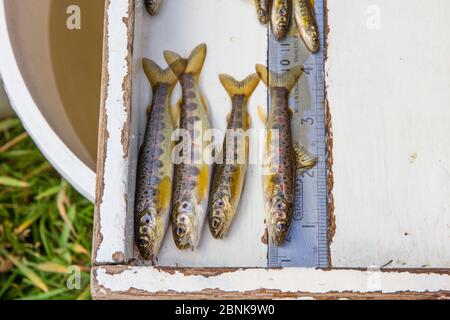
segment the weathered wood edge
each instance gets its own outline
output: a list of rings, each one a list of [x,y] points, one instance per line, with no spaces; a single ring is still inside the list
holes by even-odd
[[[96,254],[103,240],[100,231],[100,222],[99,209],[103,196],[104,181],[103,177],[108,139],[106,105],[107,88],[109,84],[109,77],[108,64],[109,60],[108,47],[108,15],[105,13],[104,41],[101,104],[100,117],[99,144],[98,153],[96,199],[94,218],[93,261],[94,266],[91,273],[91,286],[92,296],[96,299],[222,299],[297,299],[305,298],[328,299],[450,299],[450,291],[424,292],[401,292],[395,293],[365,292],[329,292],[325,293],[293,292],[284,292],[277,290],[260,289],[252,291],[236,292],[228,292],[217,289],[209,289],[196,292],[177,293],[172,291],[151,293],[141,290],[133,289],[123,292],[114,292],[99,285],[96,277],[98,268],[105,268],[110,274],[119,273],[130,268],[124,264],[125,255],[120,255],[109,264],[99,265],[96,261]],[[329,228],[329,243],[331,243],[334,231],[334,210],[332,194],[333,184],[332,132],[330,107],[326,98],[325,105],[327,132],[327,173]],[[214,276],[229,272],[234,272],[242,269],[236,268],[158,268],[168,273],[177,271],[187,276],[191,275]],[[127,25],[129,33],[128,38],[128,69],[130,71],[133,51],[134,17],[134,0],[128,0],[130,15],[128,21],[124,21]],[[125,105],[129,117],[131,113],[131,77],[129,72],[123,83],[126,96],[124,96]],[[388,271],[407,271],[413,273],[424,273],[449,274],[450,270],[424,269],[391,269]],[[327,1],[325,0],[325,63],[327,59],[327,49],[329,28],[327,20]],[[128,149],[128,131],[126,126],[122,134],[122,145],[126,153]],[[107,13],[111,0],[107,0],[105,4]]]
[[[104,189],[104,177],[106,157],[109,139],[109,135],[107,127],[108,117],[106,104],[108,88],[110,84],[109,63],[109,11],[111,0],[105,0],[105,6],[104,29],[102,66],[101,94],[101,98],[99,120],[99,128],[98,141],[96,187],[95,200],[92,257],[92,263],[97,265],[97,253],[103,241],[103,236],[101,232],[101,221],[100,208],[103,201]],[[131,112],[131,98],[132,79],[131,74],[133,51],[135,0],[128,0],[128,10],[129,14],[128,18],[122,21],[127,27],[127,49],[128,53],[126,61],[128,72],[122,83],[124,95],[123,98],[124,104],[123,106],[127,115],[127,121],[122,130],[121,141],[125,157],[128,157],[130,120]],[[124,263],[126,259],[126,252],[116,252],[107,263]],[[125,249],[126,244],[122,245]]]
[[[106,156],[106,152],[108,140],[106,105],[107,88],[109,81],[108,63],[109,59],[108,32],[108,9],[110,4],[110,0],[105,0],[105,6],[103,46],[102,68],[101,91],[101,97],[99,119],[99,124],[97,160],[96,177],[95,202],[93,225],[92,263],[96,262],[97,252],[103,240],[100,230],[101,221],[99,212],[104,190],[104,169]]]
[[[372,300],[373,299],[388,299],[417,300],[428,299],[432,300],[441,299],[450,300],[450,291],[443,290],[418,292],[405,290],[396,292],[384,293],[378,291],[370,292],[344,291],[332,291],[320,293],[299,291],[297,292],[288,292],[281,290],[266,289],[262,288],[257,290],[245,291],[226,291],[218,289],[205,289],[201,291],[193,292],[160,291],[150,292],[134,288],[124,291],[114,291],[99,284],[96,278],[97,272],[101,268],[111,275],[117,275],[130,269],[130,267],[121,265],[95,266],[92,273],[92,296],[96,299],[125,299],[123,300],[136,299],[156,300],[165,299],[229,299],[233,300],[252,299],[316,299],[320,300],[343,299],[357,300],[362,299]],[[173,276],[176,272],[181,273],[186,277],[195,276],[214,277],[244,269],[230,268],[185,268],[181,269],[173,268],[158,268],[159,272],[164,272]],[[450,274],[449,270],[429,269],[407,269],[397,270],[394,269],[390,270],[380,270],[384,273],[389,273],[408,272],[412,274],[445,275]],[[342,270],[353,271],[366,271],[361,269],[317,269],[317,271],[323,271],[325,270],[330,272]],[[283,272],[282,268],[277,271]]]

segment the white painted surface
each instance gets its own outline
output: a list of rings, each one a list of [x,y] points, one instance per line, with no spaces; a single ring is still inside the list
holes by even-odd
[[[124,81],[130,71],[127,61],[128,53],[127,41],[128,37],[128,27],[126,21],[129,17],[129,7],[127,1],[111,1],[107,10],[108,19],[107,34],[106,32],[108,52],[107,58],[108,80],[105,105],[106,111],[106,122],[107,136],[103,179],[104,187],[103,198],[98,200],[100,204],[99,211],[100,227],[99,231],[103,239],[98,248],[95,259],[97,263],[109,263],[114,261],[112,256],[119,255],[129,257],[132,244],[126,239],[127,221],[127,200],[129,168],[128,157],[122,143],[122,133],[127,121]]]
[[[266,28],[258,24],[254,7],[252,2],[239,0],[191,0],[186,2],[176,1],[165,1],[160,13],[157,17],[150,17],[146,12],[143,18],[143,25],[139,24],[139,16],[137,19],[139,32],[143,32],[142,38],[144,43],[143,51],[135,50],[135,64],[139,69],[134,71],[140,74],[141,84],[132,84],[142,89],[138,93],[142,98],[138,106],[134,105],[134,113],[140,108],[140,115],[139,133],[142,141],[145,125],[145,108],[150,104],[151,92],[139,62],[144,56],[156,61],[160,66],[167,67],[162,54],[164,50],[172,50],[186,57],[194,47],[201,43],[207,43],[208,53],[201,77],[201,88],[206,98],[212,127],[224,130],[226,126],[226,116],[231,109],[231,101],[218,79],[219,73],[228,73],[238,79],[242,79],[255,71],[255,63],[266,63],[267,41]],[[158,258],[158,265],[168,266],[251,267],[267,267],[267,248],[260,240],[264,230],[264,215],[260,168],[256,165],[251,165],[248,170],[245,188],[241,200],[241,205],[231,227],[228,237],[223,240],[216,240],[211,236],[207,223],[205,223],[199,247],[193,252],[189,250],[181,251],[176,249],[170,229],[167,235]],[[263,126],[257,117],[257,105],[266,105],[266,90],[262,82],[255,91],[249,103],[249,108],[253,128],[262,130]],[[176,89],[172,100],[176,103],[180,97],[180,88]],[[256,143],[250,145],[250,152],[257,153]],[[130,158],[137,156],[137,152],[130,154]],[[131,130],[138,130],[135,124]]]
[[[450,39],[448,35],[450,2],[446,0],[423,1],[419,0],[328,0],[329,38],[327,69],[328,98],[331,110],[334,139],[334,188],[336,232],[331,248],[333,267],[366,267],[370,265],[383,265],[393,260],[389,267],[427,267],[450,268],[450,260]]]
[[[0,1],[0,72],[5,83],[5,88],[12,106],[21,120],[27,131],[33,139],[36,144],[53,166],[78,190],[91,201],[94,201],[95,177],[95,173],[84,164],[64,143],[52,129],[45,118],[40,111],[27,88],[24,80],[20,72],[17,61],[12,48],[7,26],[4,7],[4,1]]]
[[[149,293],[155,293],[163,291],[169,291],[181,293],[198,292],[208,289],[219,289],[226,292],[243,292],[261,289],[278,290],[282,292],[305,292],[313,294],[320,294],[332,292],[347,292],[362,293],[379,292],[386,293],[411,292],[433,292],[450,290],[450,275],[438,274],[415,274],[407,272],[391,272],[344,270],[323,271],[323,270],[292,268],[281,270],[253,269],[240,270],[213,276],[191,275],[185,275],[177,271],[172,274],[152,268],[140,267],[132,267],[120,273],[114,274],[107,273],[106,269],[100,267],[96,273],[96,280],[99,285],[114,292],[122,292],[132,289],[142,290]]]

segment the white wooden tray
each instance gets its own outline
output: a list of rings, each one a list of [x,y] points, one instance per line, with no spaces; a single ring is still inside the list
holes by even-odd
[[[265,63],[267,48],[266,29],[258,24],[252,3],[244,0],[191,0],[187,3],[167,0],[159,16],[152,18],[146,14],[141,0],[111,0],[106,3],[104,65],[100,125],[93,255],[92,291],[94,298],[239,298],[322,297],[329,298],[384,297],[431,298],[450,297],[450,255],[449,212],[450,197],[426,197],[436,191],[433,180],[450,187],[442,178],[424,180],[429,188],[404,190],[405,181],[411,178],[424,179],[425,164],[411,175],[406,172],[395,174],[397,167],[403,165],[385,157],[396,158],[395,149],[405,154],[407,165],[431,159],[411,156],[426,144],[417,139],[417,150],[402,146],[396,149],[390,143],[397,133],[389,131],[392,124],[382,117],[394,111],[388,98],[397,95],[385,87],[381,67],[361,68],[366,59],[375,60],[375,53],[353,43],[363,40],[372,30],[349,36],[353,27],[348,17],[359,17],[366,29],[367,7],[354,0],[328,0],[327,81],[329,141],[330,237],[330,269],[267,269],[266,247],[259,241],[263,227],[263,219],[258,219],[263,210],[258,167],[251,168],[240,211],[228,240],[222,242],[212,241],[206,229],[200,250],[179,253],[168,236],[159,257],[159,267],[153,267],[140,261],[134,248],[133,225],[133,200],[138,146],[144,130],[145,109],[150,102],[151,93],[140,66],[142,57],[148,57],[163,65],[162,50],[170,49],[185,55],[198,43],[207,42],[209,51],[206,64],[201,76],[202,88],[210,105],[210,116],[213,127],[225,128],[225,116],[230,106],[229,100],[217,79],[218,73],[225,72],[241,77],[253,72],[255,63]],[[427,128],[430,137],[437,137],[446,124],[421,126],[410,119],[416,110],[411,98],[405,94],[407,104],[402,114],[398,110],[399,131],[411,138],[419,137],[418,128]],[[265,104],[266,90],[261,84],[249,104],[254,126],[261,126],[256,117],[256,106]],[[435,140],[434,157],[444,171],[450,167],[440,146],[446,142]],[[387,10],[394,4],[378,0],[380,8]],[[373,87],[387,98],[374,100],[379,94],[368,90]],[[430,211],[425,211],[432,199],[439,200]],[[372,40],[390,32],[381,30]],[[393,55],[400,53],[402,46],[396,45]],[[358,58],[350,62],[349,50]],[[450,23],[438,20],[437,28]],[[389,60],[378,52],[377,59]],[[408,78],[411,88],[418,84]],[[404,141],[394,140],[396,147]],[[380,117],[376,123],[372,117]]]

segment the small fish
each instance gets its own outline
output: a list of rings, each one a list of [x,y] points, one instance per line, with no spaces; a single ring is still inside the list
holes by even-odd
[[[173,165],[171,159],[171,153],[173,145],[171,141],[171,136],[174,129],[174,124],[170,104],[170,97],[178,79],[169,67],[163,71],[154,61],[143,59],[143,68],[153,90],[153,99],[149,113],[143,145],[140,150],[137,174],[135,209],[135,233],[136,243],[140,253],[144,259],[153,261],[159,251],[170,220],[170,209],[173,172]]]
[[[232,109],[228,117],[227,133],[233,132],[233,135],[229,135],[225,140],[223,144],[222,155],[222,163],[215,165],[211,194],[208,219],[210,230],[214,238],[221,239],[227,234],[237,209],[242,192],[247,168],[248,152],[248,139],[244,136],[250,125],[250,118],[247,112],[247,107],[250,97],[257,86],[260,80],[257,74],[252,74],[242,81],[237,81],[229,75],[221,74],[219,79],[232,100]],[[239,152],[245,152],[242,158],[243,162],[239,161]],[[239,143],[235,144],[235,137],[242,138]]]
[[[145,0],[145,7],[148,13],[152,16],[156,16],[159,12],[160,9],[163,2],[163,0]]]
[[[199,89],[199,77],[206,57],[207,49],[206,44],[201,44],[194,49],[187,61],[187,68],[182,70],[177,66],[183,66],[185,60],[175,53],[170,51],[164,53],[166,60],[180,80],[182,91],[182,99],[180,109],[180,128],[188,132],[190,137],[188,148],[182,149],[183,157],[186,156],[185,152],[190,151],[187,156],[189,160],[175,165],[175,179],[171,219],[173,235],[176,246],[180,249],[190,248],[194,250],[199,244],[202,228],[206,219],[209,193],[212,174],[212,165],[205,162],[203,155],[205,149],[197,144],[197,140],[202,139],[202,133],[211,128],[204,99]],[[183,138],[176,147],[186,143]]]
[[[299,31],[300,37],[303,41],[310,52],[314,53],[318,51],[319,47],[319,31],[313,5],[311,2],[313,0],[293,0],[294,4],[294,14],[295,18]]]
[[[260,23],[265,25],[266,24],[270,21],[270,14],[272,3],[273,0],[254,0],[257,12],[258,20],[259,18]]]
[[[256,70],[261,79],[269,89],[270,101],[270,112],[266,124],[267,131],[265,153],[269,163],[270,172],[265,176],[263,181],[266,207],[266,226],[267,240],[270,244],[279,245],[283,244],[288,233],[292,220],[293,215],[296,172],[310,169],[317,164],[317,157],[311,154],[303,147],[297,144],[293,144],[291,129],[291,118],[292,112],[288,105],[290,93],[298,81],[303,72],[303,66],[294,67],[290,71],[280,74],[268,72],[266,67],[262,65],[257,65]]]
[[[271,13],[271,23],[272,31],[274,35],[277,40],[282,40],[286,35],[289,30],[290,26],[291,19],[292,13],[292,0],[273,0],[273,3]]]

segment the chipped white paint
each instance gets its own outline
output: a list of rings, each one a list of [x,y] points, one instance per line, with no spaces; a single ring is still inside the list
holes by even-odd
[[[103,141],[107,146],[104,167],[104,175],[103,179],[104,187],[103,199],[98,199],[100,203],[99,217],[100,223],[100,233],[103,239],[96,253],[96,263],[111,263],[113,255],[120,253],[126,256],[129,254],[131,245],[126,241],[127,213],[126,196],[128,189],[129,162],[122,143],[122,133],[127,121],[127,115],[125,101],[124,81],[130,72],[127,61],[128,53],[127,43],[128,35],[128,28],[125,22],[129,17],[129,6],[127,1],[111,0],[107,9],[108,22],[106,35],[107,39],[108,53],[107,59],[108,79],[105,104],[106,114],[107,141]]]
[[[197,292],[208,289],[216,289],[226,292],[241,292],[252,291],[260,289],[279,290],[284,293],[293,292],[306,292],[312,294],[322,294],[332,292],[344,292],[363,293],[378,292],[387,293],[410,292],[427,292],[450,291],[450,275],[440,274],[421,274],[406,272],[372,272],[353,270],[338,270],[326,271],[322,270],[293,268],[280,270],[254,269],[239,270],[214,276],[186,275],[177,271],[172,274],[152,268],[144,267],[132,267],[120,273],[114,274],[108,274],[105,268],[99,267],[96,273],[96,279],[99,286],[114,292],[124,292],[133,288],[149,293],[156,293],[160,291],[184,293]]]
[[[403,254],[410,267],[420,267],[425,259],[430,267],[449,266],[443,262],[450,250],[443,251],[443,227],[432,222],[446,222],[441,215],[433,215],[422,207],[415,209],[410,206],[420,199],[429,205],[429,200],[420,197],[403,201],[412,214],[401,216],[400,204],[392,194],[390,202],[378,196],[387,182],[394,183],[390,176],[396,169],[402,173],[398,167],[388,167],[389,173],[379,171],[387,167],[375,166],[384,181],[364,165],[364,161],[372,162],[360,153],[376,156],[375,151],[384,156],[396,150],[406,150],[406,142],[398,139],[398,134],[409,134],[409,124],[433,132],[431,124],[422,127],[408,112],[400,131],[390,128],[386,132],[379,129],[373,119],[380,119],[380,114],[393,115],[384,119],[386,126],[396,117],[400,119],[405,116],[387,97],[392,98],[391,86],[403,92],[402,97],[409,105],[413,105],[407,95],[411,90],[399,86],[402,80],[389,73],[390,86],[384,87],[371,77],[379,70],[392,73],[377,62],[361,59],[356,67],[354,61],[348,61],[347,50],[361,50],[361,45],[347,41],[342,45],[336,42],[339,37],[332,32],[351,34],[346,28],[349,14],[342,14],[336,0],[328,0],[331,25],[329,59],[327,64],[329,97],[335,129],[335,185],[337,232],[332,249],[332,258],[336,265],[350,265],[365,267],[374,264],[382,264]],[[100,208],[101,235],[103,240],[97,253],[97,263],[111,263],[113,253],[126,252],[126,258],[131,257],[132,234],[134,177],[138,142],[144,132],[145,110],[150,101],[151,94],[140,66],[143,55],[163,64],[162,51],[169,48],[185,55],[199,42],[208,42],[209,53],[202,77],[202,87],[209,102],[212,125],[224,128],[229,101],[217,80],[218,72],[228,72],[240,77],[252,72],[255,62],[265,62],[265,31],[251,16],[255,14],[250,1],[235,1],[242,5],[241,12],[235,10],[236,2],[191,0],[188,5],[167,1],[159,16],[151,19],[142,11],[142,0],[137,0],[136,21],[133,67],[133,109],[130,132],[130,159],[124,157],[121,134],[126,121],[123,96],[123,82],[128,73],[126,61],[127,30],[122,18],[128,18],[127,1],[112,1],[108,10],[109,78],[106,108],[109,139],[105,165],[104,194]],[[450,274],[340,270],[327,271],[295,268],[278,270],[256,269],[243,269],[213,276],[187,275],[177,271],[169,273],[147,266],[129,267],[120,273],[108,274],[105,267],[96,267],[93,276],[101,294],[108,295],[110,291],[123,293],[133,288],[149,294],[160,292],[196,292],[208,289],[217,289],[227,292],[239,292],[266,289],[314,294],[337,292],[369,293],[426,292],[450,291]],[[259,243],[260,232],[258,214],[262,216],[262,200],[247,190],[257,193],[260,182],[253,171],[243,200],[244,206],[236,219],[231,242],[212,242],[206,228],[202,245],[197,252],[180,252],[174,249],[170,232],[160,256],[159,264],[208,267],[217,266],[266,266],[265,247]],[[428,150],[419,136],[411,133],[419,148],[405,153],[407,163],[425,169],[422,161],[433,162],[421,151],[426,150],[441,156],[437,147]],[[250,105],[254,126],[261,128],[254,111],[255,105],[264,103],[265,89],[260,85]],[[343,8],[353,16],[367,12],[354,0],[345,0]],[[408,243],[394,236],[407,223],[416,233]],[[373,36],[375,43],[368,46],[382,57],[375,47],[383,48],[384,38]],[[371,81],[352,81],[345,66],[351,66],[359,72],[351,76],[359,80],[360,76]],[[361,137],[353,132],[355,123],[365,124],[365,136]],[[446,186],[445,175],[436,172],[427,182],[440,181]],[[442,190],[433,183],[428,186],[438,194],[428,199],[440,200]],[[414,189],[402,186],[403,194],[417,195]],[[203,28],[218,26],[217,32],[202,33]],[[172,22],[188,27],[178,30],[173,27]],[[421,172],[417,172],[409,177],[423,179]],[[400,65],[398,72],[407,74],[407,68]],[[427,215],[428,219],[419,227],[419,219]],[[238,29],[228,21],[240,21]],[[351,29],[358,36],[366,31]],[[433,102],[442,103],[440,95]],[[204,23],[202,19],[210,19],[210,23]],[[440,157],[444,165],[447,158]],[[394,49],[401,49],[389,42]],[[374,84],[377,90],[369,90]],[[394,140],[390,150],[390,139]],[[395,260],[394,265],[402,266]]]
[[[388,267],[423,267],[450,268],[450,137],[449,133],[450,115],[450,37],[446,34],[450,27],[450,2],[446,0],[435,0],[424,2],[420,0],[328,0],[329,39],[327,69],[328,98],[331,110],[334,139],[334,188],[336,232],[331,248],[331,256],[334,267],[364,267],[392,262]]]

